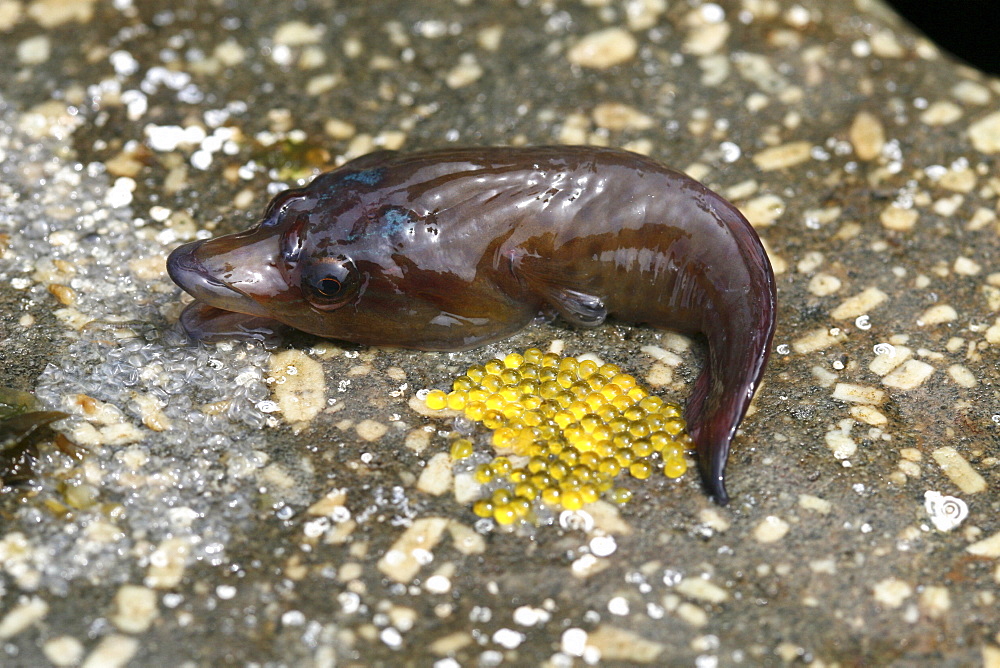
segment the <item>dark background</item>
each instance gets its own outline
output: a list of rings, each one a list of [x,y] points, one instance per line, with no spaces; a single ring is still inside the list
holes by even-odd
[[[942,48],[985,72],[1000,76],[1000,0],[887,0],[891,6]]]

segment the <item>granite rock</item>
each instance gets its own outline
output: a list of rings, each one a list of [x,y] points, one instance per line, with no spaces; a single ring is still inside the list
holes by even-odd
[[[246,3],[149,0],[0,1],[0,226],[0,384],[33,391],[46,408],[71,412],[61,431],[86,450],[81,459],[43,450],[34,485],[2,491],[0,513],[0,663],[7,665],[496,665],[652,664],[657,665],[895,664],[1000,665],[1000,371],[1000,111],[1000,82],[954,62],[874,0],[724,0],[708,3],[657,0],[357,2]],[[447,493],[420,491],[425,464],[447,449],[452,423],[419,410],[418,390],[442,386],[468,365],[537,344],[620,364],[671,400],[684,401],[700,365],[701,346],[658,331],[614,324],[582,332],[557,323],[535,325],[501,343],[458,355],[361,348],[301,336],[276,353],[244,343],[191,346],[175,327],[184,299],[165,274],[164,258],[179,242],[245,228],[275,192],[372,149],[563,142],[619,146],[654,156],[706,182],[744,210],[765,242],[778,275],[779,325],[768,375],[736,442],[728,470],[730,507],[714,507],[693,476],[632,484],[636,498],[620,510],[604,503],[567,522],[506,531],[471,514],[461,473]],[[299,366],[326,378],[305,418],[285,419],[279,399]]]

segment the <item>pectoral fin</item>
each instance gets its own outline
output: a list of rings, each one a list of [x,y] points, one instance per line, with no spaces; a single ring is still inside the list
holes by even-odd
[[[260,342],[268,349],[273,349],[282,343],[284,337],[290,332],[291,328],[275,320],[263,317],[227,311],[210,306],[202,302],[196,301],[188,305],[180,315],[180,326],[190,339],[210,343],[229,340],[256,341]]]
[[[608,314],[607,310],[602,300],[598,297],[578,291],[566,288],[549,287],[543,293],[546,299],[557,312],[566,320],[572,324],[583,327],[594,327],[603,323]]]
[[[601,297],[566,286],[567,276],[572,276],[572,271],[562,271],[550,262],[536,256],[529,256],[516,251],[509,255],[512,271],[530,292],[541,298],[548,309],[554,311],[571,324],[583,327],[594,327],[603,323],[608,315],[607,309]]]

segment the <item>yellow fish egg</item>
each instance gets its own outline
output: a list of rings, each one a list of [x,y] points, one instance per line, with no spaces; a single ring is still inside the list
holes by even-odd
[[[582,508],[584,504],[581,494],[577,491],[567,491],[561,495],[561,503],[564,508],[568,510],[578,510]]]
[[[482,464],[477,467],[474,474],[474,478],[478,483],[483,484],[489,483],[493,479],[494,475],[492,467],[487,464]]]
[[[472,510],[475,515],[485,518],[493,516],[494,506],[490,500],[486,499],[480,499],[473,503]]]
[[[458,376],[453,382],[452,387],[453,391],[467,391],[477,386],[477,383],[471,379],[468,375]]]
[[[435,410],[439,410],[444,409],[447,405],[447,394],[440,390],[432,390],[425,396],[425,402],[428,408]]]
[[[521,375],[522,379],[529,380],[537,380],[541,372],[541,368],[537,364],[525,362],[518,369]]]
[[[466,403],[467,397],[465,391],[453,391],[447,394],[447,408],[454,410],[462,410]]]
[[[579,361],[572,357],[564,357],[558,361],[558,366],[561,371],[571,372],[578,375]]]
[[[599,366],[595,361],[588,359],[578,363],[578,373],[581,378],[587,378],[592,375],[598,370]]]
[[[545,353],[542,357],[541,365],[544,367],[557,367],[559,363],[561,358],[557,354],[553,353]]]
[[[520,366],[524,363],[524,358],[521,354],[515,353],[510,353],[504,358],[503,362],[504,366],[511,369],[516,368]]]
[[[558,506],[561,500],[562,492],[558,487],[551,486],[544,489],[541,496],[544,503],[551,506]]]
[[[498,524],[505,525],[513,524],[518,518],[517,512],[514,509],[510,504],[505,504],[495,507],[493,517]]]
[[[477,517],[490,518],[502,526],[524,521],[536,521],[535,508],[578,510],[604,496],[615,504],[629,501],[632,492],[615,485],[615,481],[626,469],[636,480],[646,480],[661,464],[666,477],[680,477],[687,469],[683,450],[691,445],[679,407],[651,394],[618,366],[546,353],[534,347],[519,354],[515,352],[471,367],[452,381],[452,391],[431,390],[424,399],[430,409],[452,408],[492,431],[491,442],[498,450],[509,452],[514,459],[501,455],[475,469],[472,477],[480,484],[497,486],[488,497],[474,502],[472,510]],[[474,455],[472,439],[461,437],[451,442],[450,453],[455,461]]]
[[[507,386],[515,386],[522,381],[521,374],[516,370],[512,368],[507,368],[501,372],[499,376],[501,380]]]
[[[462,459],[471,456],[474,450],[472,442],[467,439],[459,438],[452,442],[450,453],[452,459]]]
[[[480,401],[474,401],[466,404],[464,411],[466,417],[474,421],[481,421],[483,418],[487,410],[485,404]]]
[[[609,497],[611,501],[620,504],[624,504],[631,500],[632,496],[632,492],[630,490],[623,488],[615,488],[610,491]]]
[[[537,365],[540,364],[543,358],[543,354],[541,350],[537,348],[529,348],[522,354],[525,362]]]
[[[630,465],[629,471],[632,476],[640,480],[644,480],[650,477],[653,471],[653,467],[647,462],[641,460]]]
[[[497,359],[494,359],[487,362],[483,365],[485,370],[487,374],[498,376],[506,368],[503,362]]]
[[[616,365],[611,363],[606,363],[601,365],[598,371],[601,375],[606,377],[610,379],[616,376],[621,372],[620,368]]]
[[[664,460],[663,471],[666,476],[670,478],[675,478],[679,477],[685,473],[687,469],[687,465],[685,461],[682,457],[673,457]]]

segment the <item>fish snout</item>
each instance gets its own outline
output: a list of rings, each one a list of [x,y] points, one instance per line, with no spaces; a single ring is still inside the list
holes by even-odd
[[[198,249],[204,244],[206,240],[198,240],[180,246],[173,250],[167,258],[167,270],[170,277],[176,284],[196,298],[203,299],[205,292],[217,287],[222,284],[210,276],[202,264],[197,254]]]
[[[180,246],[170,253],[167,260],[167,271],[173,281],[197,300],[220,309],[254,315],[267,316],[267,312],[258,304],[246,295],[215,276],[202,260],[203,248],[208,240],[198,240]]]
[[[198,300],[220,309],[258,316],[274,317],[268,305],[289,292],[288,285],[277,266],[280,260],[278,242],[273,235],[254,237],[243,232],[207,240],[200,240],[182,245],[171,253],[167,261],[168,274],[179,286]]]
[[[196,249],[203,244],[205,240],[199,240],[181,245],[172,251],[167,258],[167,271],[173,281],[183,288],[191,273],[203,273],[201,266],[195,255]]]
[[[204,245],[206,240],[199,240],[182,245],[170,253],[167,260],[167,271],[173,281],[184,290],[197,299],[214,305],[220,296],[238,293],[213,275],[202,262],[198,253],[199,249]]]

